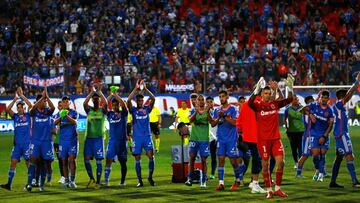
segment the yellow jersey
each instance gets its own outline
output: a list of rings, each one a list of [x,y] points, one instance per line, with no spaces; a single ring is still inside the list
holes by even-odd
[[[187,108],[185,110],[181,108],[182,109],[178,109],[178,111],[176,117],[180,119],[179,120],[178,122],[190,123],[190,110],[191,109]]]
[[[161,114],[159,108],[155,107],[153,107],[152,112],[151,110],[149,117],[150,115],[150,122],[152,123],[159,122],[159,117]]]

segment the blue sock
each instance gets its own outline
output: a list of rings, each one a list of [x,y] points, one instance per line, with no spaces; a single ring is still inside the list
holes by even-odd
[[[320,156],[314,156],[313,159],[314,166],[316,170],[319,170],[319,166]]]
[[[302,165],[298,165],[297,168],[296,174],[297,176],[301,176],[303,167]]]
[[[36,171],[36,165],[32,163],[30,163],[28,169],[28,180],[27,185],[31,185],[32,183],[32,181],[35,175]]]
[[[239,181],[240,171],[240,165],[237,165],[239,166],[234,168],[234,172],[235,180],[238,181]]]
[[[40,186],[44,186],[45,185],[46,175],[46,168],[45,163],[40,170]]]
[[[125,181],[126,176],[127,172],[127,169],[126,160],[120,160],[121,168],[121,183],[124,183]]]
[[[151,179],[152,179],[153,174],[154,170],[154,157],[150,157],[152,158],[149,158],[149,165],[148,166],[149,170],[149,174],[148,178]]]
[[[224,167],[218,167],[218,179],[221,181],[225,180],[224,179]]]
[[[346,161],[348,170],[351,176],[352,180],[353,184],[354,183],[358,182],[356,175],[355,170],[354,162],[352,161]]]
[[[188,179],[192,179],[193,175],[193,174],[189,169],[188,175]]]
[[[51,182],[52,178],[52,173],[47,173],[47,182]]]
[[[143,180],[142,179],[141,174],[141,169],[140,160],[136,160],[135,163],[136,174],[139,181]]]
[[[102,172],[102,161],[100,160],[96,160],[96,165],[97,167],[96,172],[97,170],[96,175],[96,183],[99,184],[100,184]]]
[[[325,155],[320,155],[319,166],[319,173],[321,173],[325,174]]]
[[[202,181],[204,184],[207,180],[207,174],[206,173],[202,173]]]
[[[70,182],[68,177],[66,178],[65,179],[65,183],[68,184]]]
[[[104,173],[105,181],[105,182],[109,182],[109,179],[111,171],[112,168],[110,167],[105,167]]]
[[[94,179],[93,172],[92,171],[92,167],[90,161],[91,160],[85,160],[85,167],[88,175],[90,179]]]
[[[8,174],[8,183],[11,187],[13,180],[13,179],[15,175],[16,172],[15,169],[11,169],[10,167]]]
[[[75,178],[76,176],[75,175],[71,175],[70,178],[71,182],[75,182]]]
[[[340,163],[338,163],[335,161],[334,161],[332,169],[332,173],[331,182],[336,182],[337,177],[339,172],[340,167]]]
[[[239,179],[242,180],[243,180],[244,172],[246,171],[247,167],[246,165],[242,163],[243,164],[239,164],[239,171],[240,169],[239,174]]]

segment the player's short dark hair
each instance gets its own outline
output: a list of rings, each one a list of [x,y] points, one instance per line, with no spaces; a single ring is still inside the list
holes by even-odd
[[[61,104],[62,100],[60,100],[59,99],[58,104]]]
[[[70,100],[70,97],[68,96],[63,96],[61,100],[63,101],[68,100]]]
[[[338,90],[336,91],[336,95],[337,99],[339,99],[345,97],[345,96],[347,92],[347,90],[343,89]]]
[[[190,96],[191,99],[197,98],[198,96],[198,94],[196,93],[191,93]]]
[[[225,90],[221,90],[220,92],[219,90],[219,95],[222,94],[228,95],[228,92]]]
[[[177,126],[177,129],[179,129],[186,125],[184,122],[180,122]]]
[[[268,85],[266,86],[262,89],[262,91],[265,90],[270,90],[271,91],[270,85],[269,87]]]
[[[310,100],[314,100],[313,96],[309,95],[310,96],[306,96],[305,99],[304,99],[306,104],[310,103]]]
[[[205,100],[213,100],[213,97],[209,96],[205,98],[207,99]]]
[[[143,99],[145,97],[141,94],[137,94],[136,97],[136,99]]]
[[[324,90],[321,92],[321,96],[325,96],[329,97],[330,96],[330,92],[328,90]]]
[[[16,104],[16,106],[17,108],[19,104],[20,105],[24,106],[26,104],[22,101],[18,101]]]
[[[42,97],[41,93],[40,95],[39,93],[36,97],[36,101],[39,101]]]
[[[245,101],[245,97],[244,96],[240,96],[238,99],[238,101],[244,99]]]

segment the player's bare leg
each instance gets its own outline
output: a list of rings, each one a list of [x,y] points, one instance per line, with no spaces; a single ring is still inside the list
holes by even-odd
[[[296,172],[296,177],[299,178],[304,178],[302,175],[302,170],[305,162],[308,158],[308,156],[302,155],[298,162],[298,164]]]
[[[106,159],[106,163],[104,173],[105,180],[104,181],[104,186],[109,186],[109,179],[111,171],[112,163],[113,163],[113,159]]]
[[[276,182],[275,186],[275,190],[274,195],[282,197],[287,197],[289,196],[280,189],[280,188],[282,180],[284,168],[284,157],[282,156],[277,156],[275,157],[276,165],[276,178],[275,182]]]
[[[267,158],[269,159],[262,159],[261,163],[262,165],[262,170],[263,180],[264,180],[267,192],[267,198],[271,198],[273,197],[273,193],[271,185],[271,181],[270,172],[269,165],[270,167],[269,160],[270,162],[270,157]]]

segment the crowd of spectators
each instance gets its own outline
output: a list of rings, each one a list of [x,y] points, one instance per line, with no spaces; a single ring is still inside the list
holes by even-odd
[[[66,81],[64,86],[49,89],[51,95],[87,93],[93,82],[103,82],[104,91],[107,89],[106,76],[121,76],[120,88],[123,93],[130,92],[138,78],[145,79],[154,93],[165,93],[165,84],[193,84],[196,92],[216,92],[220,89],[225,89],[235,92],[249,91],[254,83],[261,75],[269,79],[278,80],[288,72],[296,76],[296,85],[338,85],[345,84],[351,76],[351,70],[356,67],[360,58],[360,2],[356,0],[307,0],[303,1],[283,0],[272,1],[262,0],[191,0],[51,0],[35,1],[7,0],[1,8],[0,25],[0,95],[12,95],[17,86],[24,86],[25,94],[32,95],[37,93],[37,88],[23,85],[22,75],[36,76],[47,78],[64,74]]]

